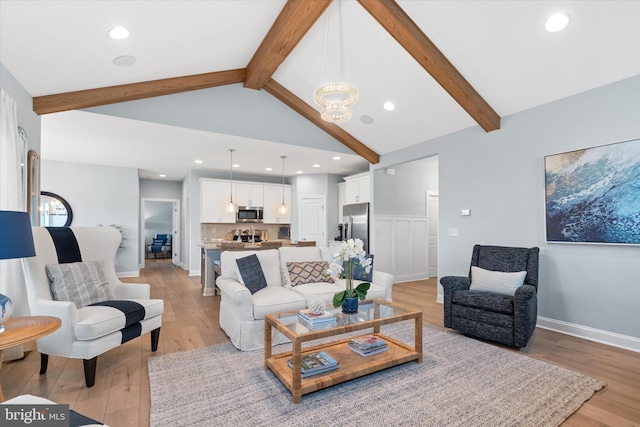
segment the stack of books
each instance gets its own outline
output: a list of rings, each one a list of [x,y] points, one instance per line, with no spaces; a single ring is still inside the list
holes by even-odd
[[[336,361],[323,351],[302,355],[301,361],[301,377],[304,378],[333,370],[338,369],[339,365],[337,361]],[[290,358],[288,362],[289,367],[293,368],[293,362]]]
[[[387,343],[382,339],[375,335],[366,335],[351,339],[348,344],[349,348],[362,356],[368,356],[382,352],[387,351],[389,347]]]
[[[298,319],[306,326],[311,327],[315,327],[327,325],[332,325],[337,323],[337,319],[334,315],[327,311],[320,314],[311,313],[309,309],[305,309],[298,312]]]

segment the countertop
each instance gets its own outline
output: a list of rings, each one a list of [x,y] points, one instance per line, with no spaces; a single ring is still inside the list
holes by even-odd
[[[206,250],[213,250],[220,249],[220,244],[223,242],[229,242],[231,241],[226,241],[222,239],[216,239],[212,241],[200,242],[199,246]],[[258,249],[261,247],[261,243],[245,243],[245,249],[249,250],[254,249]],[[283,242],[283,246],[295,246],[298,244],[289,240],[268,240],[271,241],[279,241]]]

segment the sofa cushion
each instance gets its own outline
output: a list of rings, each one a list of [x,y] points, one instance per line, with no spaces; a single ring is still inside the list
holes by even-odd
[[[269,286],[260,290],[252,295],[253,309],[253,315],[255,320],[263,320],[265,315],[277,312],[296,310],[300,310],[306,308],[306,300],[300,295],[287,288],[275,286]]]
[[[516,290],[523,285],[527,271],[511,272],[506,272],[486,270],[472,265],[471,270],[471,281],[470,290],[490,292],[498,293],[508,295],[514,295]]]
[[[113,296],[101,262],[97,261],[45,265],[45,268],[50,281],[50,286],[54,300],[73,302],[79,308],[95,303],[113,299]]]
[[[303,284],[321,282],[333,283],[333,279],[329,276],[327,272],[329,265],[326,261],[311,261],[307,262],[287,262],[287,271],[292,287]]]
[[[239,281],[253,294],[267,286],[266,280],[259,260],[258,259],[256,253],[245,257],[236,259],[236,263],[238,270]]]
[[[126,317],[123,312],[115,308],[104,306],[85,306],[77,311],[79,320],[74,326],[74,334],[77,340],[84,341],[89,341],[119,331],[125,327],[126,323]],[[144,307],[145,315],[143,320],[158,316],[163,313],[163,300],[157,299],[150,299],[146,300],[140,299],[129,299],[136,302]]]

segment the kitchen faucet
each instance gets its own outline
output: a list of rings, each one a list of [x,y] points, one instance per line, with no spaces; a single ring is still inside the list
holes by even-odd
[[[250,233],[251,245],[253,246],[255,243],[255,233],[254,226],[252,225],[250,225]]]

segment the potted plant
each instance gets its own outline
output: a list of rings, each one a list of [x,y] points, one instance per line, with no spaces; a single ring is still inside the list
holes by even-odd
[[[364,300],[370,287],[370,283],[362,283],[354,288],[353,284],[355,267],[359,265],[368,275],[371,270],[371,259],[366,257],[366,253],[363,248],[363,242],[359,239],[351,239],[341,242],[340,250],[334,254],[334,258],[330,265],[328,273],[335,277],[340,276],[346,280],[346,289],[335,294],[333,300],[334,307],[342,307],[342,311],[348,314],[352,314],[358,312],[358,299]]]

